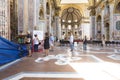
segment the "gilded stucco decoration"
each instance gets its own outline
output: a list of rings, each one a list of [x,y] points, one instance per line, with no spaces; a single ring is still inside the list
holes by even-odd
[[[65,22],[62,22],[68,24],[69,23],[70,24],[68,21],[71,20],[72,21],[71,24],[75,24],[76,22],[76,24],[80,24],[81,18],[82,20],[82,15],[79,10],[73,7],[70,7],[64,10],[63,11],[61,17],[62,20],[65,20]],[[75,21],[76,20],[78,21]]]
[[[115,10],[114,12],[116,13],[120,13],[120,0],[118,0],[115,5],[114,11]]]
[[[44,10],[43,5],[41,5],[39,13],[39,19],[42,20],[44,19]]]
[[[62,29],[62,33],[65,33],[66,37],[70,36],[71,31],[72,32],[76,40],[78,38],[79,34],[79,25],[81,24],[82,16],[81,11],[80,13],[79,9],[73,7],[69,7],[65,9],[64,9],[61,16],[61,21]]]

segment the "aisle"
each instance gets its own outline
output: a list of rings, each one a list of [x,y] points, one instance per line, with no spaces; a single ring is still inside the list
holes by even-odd
[[[33,56],[31,57],[25,57],[19,60],[5,68],[1,69],[0,70],[0,79],[3,80],[119,80],[120,78],[118,73],[120,73],[120,68],[119,70],[120,65],[120,61],[118,60],[114,60],[108,57],[110,55],[114,54],[113,48],[112,47],[110,51],[106,48],[105,52],[109,51],[112,54],[100,53],[95,53],[96,52],[101,52],[101,49],[95,50],[93,49],[95,48],[90,47],[88,52],[84,51],[81,50],[80,45],[72,52],[71,52],[68,46],[59,46],[55,47],[54,51],[50,51],[50,52],[49,56],[44,57],[43,58],[44,54],[43,52],[37,53],[33,53]],[[92,53],[93,52],[94,50],[94,53]]]

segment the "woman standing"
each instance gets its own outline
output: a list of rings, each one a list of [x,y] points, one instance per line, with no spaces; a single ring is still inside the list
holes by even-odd
[[[34,52],[38,52],[38,50],[39,42],[40,42],[37,36],[37,34],[35,34],[34,37],[33,41],[34,47]]]
[[[50,46],[49,41],[49,34],[47,32],[45,33],[44,44],[45,56],[48,56]]]

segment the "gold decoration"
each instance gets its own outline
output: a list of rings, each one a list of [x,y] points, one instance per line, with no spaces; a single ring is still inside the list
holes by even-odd
[[[42,20],[44,19],[44,9],[42,5],[40,8],[39,15],[39,19]]]

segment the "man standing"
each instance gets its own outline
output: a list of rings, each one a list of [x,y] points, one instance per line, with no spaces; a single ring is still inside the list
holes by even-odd
[[[50,33],[50,38],[49,39],[51,51],[53,51],[54,43],[54,36],[51,34]]]
[[[83,40],[83,50],[87,50],[87,37],[85,36]]]
[[[69,39],[70,44],[70,48],[72,52],[74,48],[74,38],[72,32]]]

